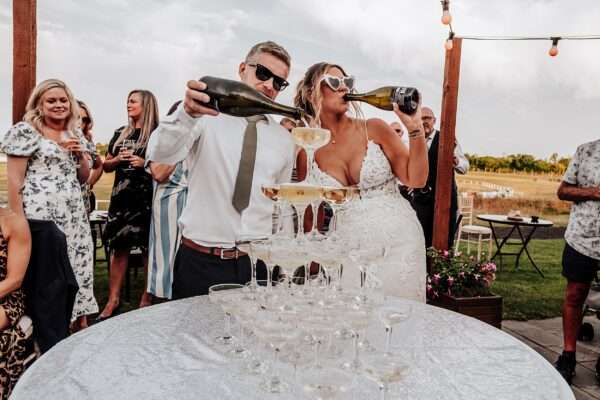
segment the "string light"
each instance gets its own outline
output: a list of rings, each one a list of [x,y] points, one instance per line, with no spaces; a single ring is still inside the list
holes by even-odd
[[[452,20],[452,17],[449,11],[449,5],[450,1],[448,0],[441,0],[442,7],[443,9],[443,13],[441,19],[442,24],[447,25],[451,24]]]
[[[549,49],[548,54],[552,57],[553,57],[557,56],[559,52],[557,47],[558,45],[558,41],[561,39],[558,37],[553,37],[552,40],[552,47]]]
[[[449,51],[453,49],[453,41],[455,33],[452,31],[450,31],[449,35],[445,43],[445,49]]]

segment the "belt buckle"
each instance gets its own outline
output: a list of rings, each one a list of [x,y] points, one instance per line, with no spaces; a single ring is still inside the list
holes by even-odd
[[[237,259],[238,257],[238,251],[237,247],[233,247],[235,248],[225,249],[221,248],[220,251],[220,259],[223,260]],[[232,257],[228,257],[224,255],[224,251],[225,253],[227,251],[234,251],[234,256]]]

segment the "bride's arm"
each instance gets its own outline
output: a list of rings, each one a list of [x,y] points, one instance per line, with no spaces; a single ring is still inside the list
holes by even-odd
[[[370,136],[376,143],[380,145],[390,163],[393,172],[404,185],[414,188],[420,188],[426,185],[428,174],[428,166],[427,147],[424,136],[424,132],[420,117],[420,109],[412,116],[407,116],[403,115],[402,121],[407,128],[410,144],[408,148],[401,140],[399,136],[393,131],[389,125],[382,120],[378,119],[370,119],[367,124]]]

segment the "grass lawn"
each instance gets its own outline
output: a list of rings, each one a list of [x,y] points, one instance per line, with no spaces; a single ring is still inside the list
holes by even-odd
[[[561,260],[564,240],[559,239],[555,240],[532,240],[528,247],[534,260],[546,277],[542,278],[530,263],[526,256],[522,256],[519,269],[515,271],[514,264],[515,256],[503,256],[504,265],[500,266],[499,257],[495,260],[498,266],[497,278],[492,287],[494,293],[503,297],[504,305],[503,318],[522,320],[550,318],[560,316],[566,282],[561,273]]]

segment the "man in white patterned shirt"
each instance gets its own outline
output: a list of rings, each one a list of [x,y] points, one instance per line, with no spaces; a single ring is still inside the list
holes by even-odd
[[[600,266],[600,139],[579,146],[567,169],[557,193],[559,199],[573,202],[568,225],[565,235],[566,242],[562,258],[563,269],[562,274],[567,280],[563,310],[563,325],[564,347],[563,351],[556,363],[556,368],[570,385],[575,372],[576,360],[575,356],[577,335],[582,321],[582,308],[589,291],[591,284]],[[595,368],[598,372],[600,365],[600,358]]]

